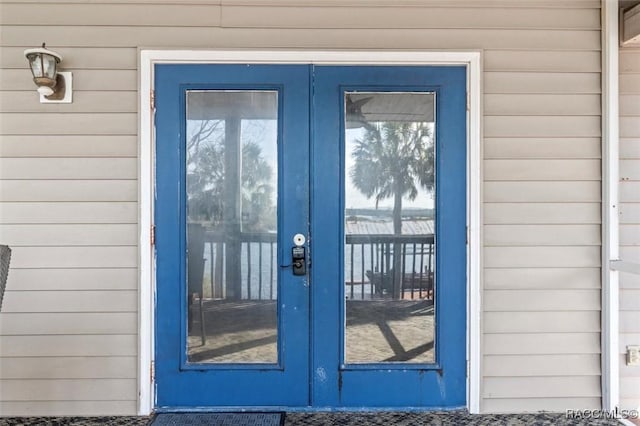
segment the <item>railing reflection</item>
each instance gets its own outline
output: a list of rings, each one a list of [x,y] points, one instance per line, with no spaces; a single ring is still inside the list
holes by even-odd
[[[354,300],[366,300],[388,298],[419,299],[433,297],[435,255],[433,234],[395,236],[386,234],[347,234],[345,240],[345,297]],[[220,299],[234,298],[242,300],[275,300],[277,296],[277,233],[241,233],[239,237],[240,253],[231,254],[224,233],[206,230],[201,237],[193,239],[193,243],[204,244],[203,250],[190,250],[191,253],[201,253],[204,264],[200,264],[195,274],[190,272],[188,279],[197,281],[189,283],[190,292],[195,292],[205,298]],[[228,282],[226,268],[228,256],[235,256],[240,264],[240,282]],[[196,260],[189,258],[190,268],[199,264]],[[400,272],[395,272],[394,265],[400,265]]]
[[[424,298],[433,296],[434,281],[434,238],[432,234],[420,235],[404,235],[398,236],[386,234],[376,235],[353,234],[346,235],[345,258],[350,260],[345,263],[345,295],[350,299],[363,300],[375,298],[390,297],[408,299]],[[400,266],[400,272],[395,272],[394,265]],[[396,260],[395,255],[400,256],[400,261]]]

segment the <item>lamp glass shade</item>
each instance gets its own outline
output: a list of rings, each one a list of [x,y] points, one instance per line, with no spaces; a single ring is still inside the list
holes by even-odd
[[[30,68],[34,77],[42,77],[42,66],[41,55],[37,54],[32,54],[28,56],[27,57],[29,62]]]
[[[57,59],[51,55],[43,54],[42,57],[43,72],[43,76],[48,78],[55,79],[56,75]]]
[[[34,78],[42,78],[55,79],[57,67],[58,59],[51,55],[44,53],[32,53],[27,56]]]

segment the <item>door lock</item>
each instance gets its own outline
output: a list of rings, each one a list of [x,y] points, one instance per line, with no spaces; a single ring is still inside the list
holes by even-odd
[[[306,275],[306,252],[305,247],[301,246],[296,246],[292,248],[292,266],[293,274],[297,276]]]
[[[299,276],[306,275],[306,251],[304,245],[306,239],[303,234],[296,234],[293,238],[294,245],[295,245],[292,249],[292,266],[293,274]]]

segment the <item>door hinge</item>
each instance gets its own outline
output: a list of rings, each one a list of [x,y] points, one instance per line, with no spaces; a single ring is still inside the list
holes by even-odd
[[[153,112],[155,109],[155,90],[151,90],[150,93],[150,107]]]
[[[155,362],[153,361],[151,361],[150,366],[150,381],[153,382],[154,382],[155,378]]]
[[[151,246],[154,246],[155,244],[155,231],[156,229],[155,225],[152,225],[150,229],[150,242]]]

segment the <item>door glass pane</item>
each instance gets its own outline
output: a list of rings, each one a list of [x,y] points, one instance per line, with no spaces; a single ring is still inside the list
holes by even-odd
[[[187,91],[186,115],[187,271],[187,360],[192,363],[274,363],[278,362],[277,335],[277,246],[277,126],[278,96],[277,91]]]
[[[435,271],[435,93],[347,92],[344,99],[345,117],[345,233],[344,266],[346,316],[344,362],[349,363],[377,363],[384,362],[435,363],[435,317],[434,313]]]

